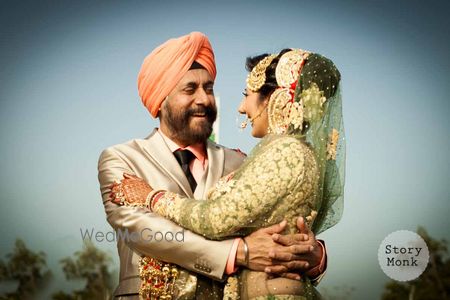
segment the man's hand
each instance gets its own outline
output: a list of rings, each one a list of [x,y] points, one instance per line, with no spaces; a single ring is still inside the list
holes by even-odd
[[[299,273],[305,273],[321,263],[322,254],[322,248],[315,239],[314,233],[310,230],[301,217],[297,219],[297,227],[299,232],[295,234],[282,235],[280,234],[286,227],[286,220],[280,223],[269,227],[260,229],[245,237],[249,250],[249,262],[246,266],[245,259],[244,246],[242,240],[239,244],[236,260],[237,265],[243,266],[255,271],[263,271],[278,276],[299,280],[300,276]]]
[[[313,277],[319,275],[307,272],[319,265],[324,254],[321,246],[317,241],[313,232],[309,228],[302,217],[297,218],[297,227],[299,232],[295,234],[283,235],[276,233],[272,235],[273,240],[278,243],[287,247],[281,250],[277,249],[274,249],[269,252],[269,257],[273,259],[274,266],[268,267],[265,270],[266,272],[293,279],[298,278],[298,273],[296,277],[287,272],[307,273],[308,277],[309,276]]]
[[[275,248],[280,251],[283,246],[275,242],[272,237],[273,234],[277,234],[281,232],[285,229],[287,222],[283,220],[281,223],[273,225],[269,227],[260,229],[245,237],[245,240],[248,246],[249,258],[248,265],[246,264],[245,259],[244,244],[242,240],[239,243],[236,259],[237,265],[245,267],[255,271],[264,271],[267,266],[272,266],[272,258],[269,257],[269,252]]]

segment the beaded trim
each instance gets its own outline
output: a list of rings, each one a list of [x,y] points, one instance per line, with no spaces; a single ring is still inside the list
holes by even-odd
[[[176,279],[178,278],[179,272],[176,265],[162,262],[150,257],[141,257],[139,269],[140,274],[141,284],[139,292],[141,299],[151,300],[152,299],[173,299],[175,283]]]
[[[337,150],[337,146],[339,138],[339,132],[334,128],[333,128],[331,133],[330,133],[328,142],[327,147],[327,160],[336,160]]]

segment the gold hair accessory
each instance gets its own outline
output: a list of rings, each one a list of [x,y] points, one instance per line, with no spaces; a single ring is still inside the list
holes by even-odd
[[[277,88],[272,94],[269,100],[268,108],[268,112],[269,132],[277,134],[282,134],[286,133],[289,126],[289,123],[287,119],[288,115],[284,114],[286,113],[287,104],[291,102],[291,94],[289,88]]]
[[[278,55],[269,55],[260,61],[251,71],[248,76],[246,80],[247,86],[247,88],[253,92],[257,92],[264,84],[266,80],[266,74],[265,74],[267,67],[271,64],[272,60]]]
[[[269,100],[269,109],[268,113],[269,117],[269,132],[277,134],[282,134],[286,133],[292,124],[294,130],[302,130],[303,118],[303,105],[301,97],[299,102],[294,101],[295,90],[301,70],[310,52],[299,49],[294,49],[282,55],[277,65],[275,72],[277,83],[280,87],[273,92]]]
[[[302,104],[299,102],[291,101],[292,94],[288,89],[284,88],[278,88],[272,95],[269,101],[268,119],[269,121],[269,132],[277,134],[282,134],[286,133],[290,125],[292,125],[294,129],[302,129],[303,117],[303,113]]]
[[[295,84],[298,80],[299,75],[306,58],[309,56],[309,52],[299,49],[294,49],[291,51],[287,52],[281,56],[276,68],[275,72],[277,83],[280,87],[290,88],[292,84]]]

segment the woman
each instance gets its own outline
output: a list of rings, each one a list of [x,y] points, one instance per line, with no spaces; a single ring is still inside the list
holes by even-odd
[[[316,234],[334,225],[340,219],[343,199],[344,153],[341,100],[339,89],[340,73],[331,61],[323,56],[298,49],[285,49],[277,55],[262,55],[247,59],[248,78],[243,100],[239,108],[239,113],[246,114],[252,125],[252,135],[263,139],[253,150],[242,166],[235,172],[221,179],[210,192],[206,201],[189,199],[168,191],[153,191],[151,187],[137,178],[129,178],[113,188],[114,202],[123,205],[144,206],[190,230],[203,235],[210,239],[221,239],[233,236],[245,236],[259,228],[278,223],[284,218],[289,222],[285,232],[296,233],[296,216],[304,216]],[[305,299],[314,298],[316,293],[308,278],[304,277],[301,281],[284,278],[269,278],[266,273],[243,270],[238,279],[230,278],[226,288],[225,297],[247,299],[265,299],[270,296],[274,299]],[[155,277],[155,260],[143,258],[141,273],[143,280],[152,281]],[[177,277],[167,267],[160,275],[159,285],[173,285]],[[124,191],[137,186],[144,190],[143,197],[124,197]],[[151,295],[158,286],[153,281],[144,294]],[[151,274],[147,272],[149,268],[153,270]]]

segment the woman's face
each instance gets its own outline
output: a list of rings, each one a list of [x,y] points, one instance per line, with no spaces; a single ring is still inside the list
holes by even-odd
[[[252,128],[252,136],[259,138],[263,137],[267,134],[268,128],[268,117],[267,110],[268,98],[261,100],[259,92],[253,92],[247,89],[244,92],[244,97],[238,109],[239,113],[246,114],[250,121]]]

